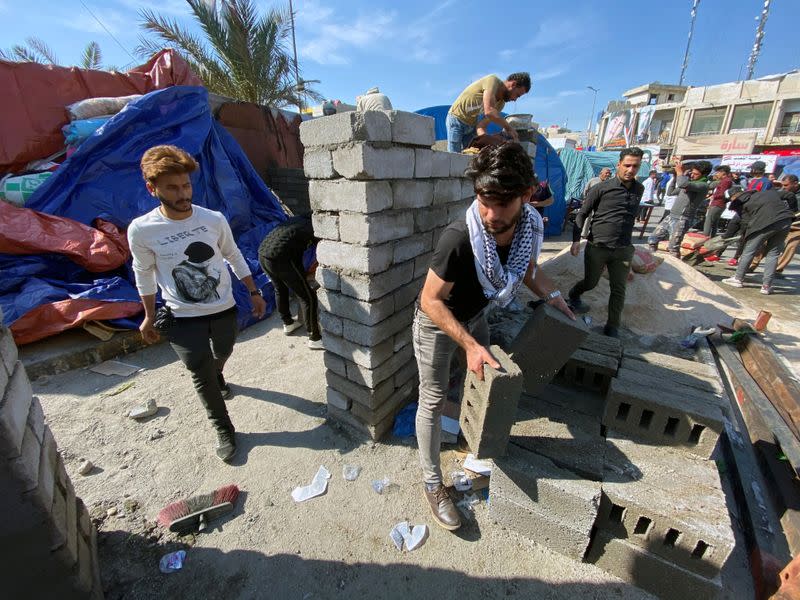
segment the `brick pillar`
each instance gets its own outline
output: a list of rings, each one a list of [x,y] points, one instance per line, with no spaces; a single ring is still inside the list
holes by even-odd
[[[317,248],[320,314],[325,352],[328,416],[355,426],[376,440],[389,430],[398,410],[417,395],[417,371],[411,341],[411,326],[415,300],[428,269],[433,248],[444,226],[463,215],[473,196],[471,183],[462,177],[470,156],[430,150],[434,140],[434,120],[428,117],[399,111],[348,112],[302,123],[300,133],[305,150],[304,161],[316,235],[322,239]]]
[[[3,326],[0,312],[0,464],[0,546],[3,550],[0,566],[0,579],[6,597],[75,598],[102,598],[96,547],[96,533],[83,502],[77,498],[38,399],[32,395],[31,386],[9,330]]]

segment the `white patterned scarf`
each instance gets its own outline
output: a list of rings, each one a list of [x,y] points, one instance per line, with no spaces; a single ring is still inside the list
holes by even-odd
[[[513,301],[532,259],[538,259],[543,239],[543,223],[540,214],[528,204],[523,204],[523,213],[517,224],[505,267],[501,264],[495,238],[485,230],[479,214],[479,202],[476,198],[466,212],[466,220],[478,278],[487,299],[501,307],[506,307]]]

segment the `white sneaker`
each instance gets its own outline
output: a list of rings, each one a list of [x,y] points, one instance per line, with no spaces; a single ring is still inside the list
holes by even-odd
[[[739,280],[735,277],[731,277],[722,280],[721,283],[732,287],[739,288],[743,288],[743,282]]]
[[[302,325],[299,321],[295,321],[290,324],[283,324],[283,331],[285,335],[289,335],[296,330],[302,326]]]
[[[762,286],[760,290],[760,293],[764,295],[770,295],[774,292],[773,291],[771,286],[763,285]]]
[[[319,350],[324,349],[323,343],[321,339],[317,340],[308,340],[307,343],[308,348],[312,349],[313,350]]]

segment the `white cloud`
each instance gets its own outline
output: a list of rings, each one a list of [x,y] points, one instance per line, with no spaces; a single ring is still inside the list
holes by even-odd
[[[534,87],[538,81],[540,82],[556,78],[566,73],[568,70],[567,65],[555,67],[544,71],[535,72],[535,70],[531,75]]]
[[[576,17],[547,18],[540,23],[533,38],[526,43],[525,47],[531,49],[556,47],[563,50],[565,46],[573,46],[580,42],[590,40],[597,25],[589,15]]]

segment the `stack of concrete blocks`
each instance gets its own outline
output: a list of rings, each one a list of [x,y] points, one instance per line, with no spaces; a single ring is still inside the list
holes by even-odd
[[[434,121],[429,117],[398,111],[347,112],[302,123],[300,133],[305,148],[304,167],[308,178],[315,234],[322,239],[317,249],[320,315],[324,343],[329,417],[345,422],[377,439],[390,428],[396,412],[416,394],[417,370],[410,337],[415,302],[428,268],[433,249],[444,226],[462,216],[475,194],[464,175],[470,156],[430,150],[434,140]]]
[[[581,345],[573,354],[559,373],[559,379],[573,385],[597,391],[605,395],[612,378],[616,376],[622,356],[622,345],[619,339],[593,333],[584,340]]]
[[[96,531],[82,502],[76,495],[56,446],[52,433],[46,423],[40,402],[32,393],[32,389],[9,330],[3,326],[0,313],[0,462],[0,512],[3,516],[0,544],[5,550],[0,568],[5,596],[9,598],[33,597],[50,598],[103,598],[97,558]]]

